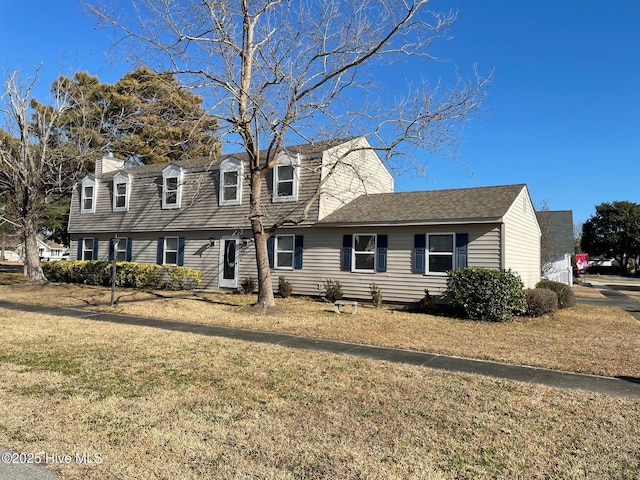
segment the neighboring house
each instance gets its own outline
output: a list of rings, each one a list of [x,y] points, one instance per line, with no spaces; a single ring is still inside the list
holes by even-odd
[[[22,259],[17,251],[17,247],[13,246],[6,246],[2,251],[0,257],[0,261],[15,262],[21,262]]]
[[[268,175],[263,197],[266,225],[281,215],[297,216],[307,207],[307,219],[298,225],[281,227],[267,243],[274,287],[282,275],[292,284],[296,294],[319,295],[326,279],[341,281],[345,298],[370,299],[369,284],[379,285],[386,301],[411,302],[422,298],[426,288],[434,295],[442,294],[446,287],[446,271],[468,265],[515,270],[530,288],[540,279],[540,231],[526,185],[518,185],[435,191],[393,193],[393,178],[363,137],[344,141],[289,147],[278,156],[278,166]],[[138,167],[104,172],[104,164],[98,161],[96,174],[85,177],[73,194],[69,224],[73,256],[79,259],[113,259],[150,263],[182,265],[202,271],[204,289],[235,290],[243,278],[256,276],[255,253],[248,215],[249,188],[245,155],[225,155],[219,161],[201,160]],[[111,239],[119,237],[115,248]]]
[[[42,261],[54,261],[66,259],[69,259],[69,248],[51,241],[37,238],[39,259]],[[16,249],[20,261],[24,261],[25,252],[24,251],[24,245],[22,242]]]
[[[573,219],[571,210],[560,210],[556,211],[546,210],[537,212],[538,221],[542,232],[541,255],[541,266],[543,278],[564,283],[569,285],[573,285],[573,279],[572,258],[574,254],[575,242],[573,235]]]

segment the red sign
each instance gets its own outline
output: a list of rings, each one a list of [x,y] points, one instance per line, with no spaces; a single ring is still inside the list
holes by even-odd
[[[585,272],[588,266],[588,254],[581,253],[575,255],[576,259],[576,267],[579,272]]]

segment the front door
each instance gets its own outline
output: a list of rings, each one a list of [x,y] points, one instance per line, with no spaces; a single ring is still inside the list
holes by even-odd
[[[225,288],[238,288],[238,241],[237,237],[222,237],[220,244],[221,245],[220,258],[220,269],[219,286]]]

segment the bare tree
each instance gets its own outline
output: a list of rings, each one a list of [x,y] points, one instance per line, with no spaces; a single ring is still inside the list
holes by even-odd
[[[37,81],[37,73],[30,81],[21,81],[18,72],[13,72],[4,85],[3,103],[0,109],[3,118],[0,131],[0,189],[3,193],[5,204],[4,215],[11,216],[21,234],[25,253],[25,272],[33,283],[45,283],[46,279],[40,264],[37,237],[49,206],[67,191],[72,181],[67,166],[68,159],[60,156],[60,151],[51,147],[51,141],[60,118],[65,109],[62,102],[57,102],[55,106],[42,109],[34,108],[36,104],[31,98],[31,91]]]
[[[423,167],[426,160],[398,154],[413,146],[439,155],[455,156],[461,125],[467,116],[478,109],[489,79],[480,77],[476,72],[470,80],[459,79],[449,90],[439,84],[402,88],[403,79],[399,79],[396,92],[382,92],[375,83],[372,67],[383,66],[401,72],[403,59],[423,59],[425,65],[436,59],[428,52],[433,40],[444,36],[457,15],[435,13],[427,10],[428,0],[299,0],[133,0],[135,15],[98,6],[91,7],[91,11],[107,25],[113,26],[118,36],[116,43],[128,52],[145,52],[137,59],[139,63],[159,62],[158,70],[169,70],[190,79],[192,86],[209,89],[207,97],[227,137],[224,142],[238,144],[248,157],[251,195],[248,213],[255,241],[259,288],[258,306],[274,306],[266,243],[280,224],[301,222],[303,218],[288,218],[266,224],[261,192],[269,171],[275,167],[279,153],[293,140],[309,142],[334,138],[367,135],[391,168]]]

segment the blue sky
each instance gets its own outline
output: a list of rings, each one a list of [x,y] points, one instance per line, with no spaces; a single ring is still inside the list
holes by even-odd
[[[586,221],[595,211],[594,206],[605,201],[626,200],[640,203],[640,4],[638,0],[592,0],[510,0],[431,0],[433,10],[458,10],[458,19],[450,33],[454,36],[451,42],[436,45],[437,53],[453,62],[463,73],[470,72],[475,63],[482,73],[494,72],[494,80],[489,89],[489,96],[479,116],[465,128],[459,165],[447,159],[431,159],[425,178],[409,174],[396,179],[396,190],[438,189],[519,183],[527,183],[536,207],[546,201],[551,209],[572,209],[575,223]],[[48,87],[58,74],[70,75],[79,70],[87,70],[104,82],[116,82],[130,67],[113,61],[107,51],[111,45],[109,31],[96,29],[94,18],[83,17],[80,1],[18,0],[0,0],[0,71],[4,79],[8,72],[18,69],[28,76],[41,64],[39,100],[45,100]],[[398,82],[404,81],[397,75],[384,75],[384,81]]]

